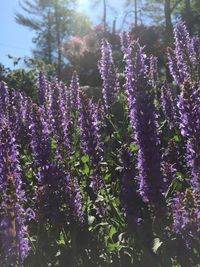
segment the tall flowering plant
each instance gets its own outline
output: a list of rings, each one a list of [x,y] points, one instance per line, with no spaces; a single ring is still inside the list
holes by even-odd
[[[130,116],[130,122],[134,132],[134,137],[139,148],[137,162],[139,175],[138,176],[140,194],[142,195],[143,199],[157,206],[161,203],[163,186],[163,179],[161,171],[161,159],[158,144],[158,138],[156,124],[154,101],[154,96],[151,84],[152,82],[150,78],[151,76],[148,68],[147,59],[142,47],[140,46],[138,41],[131,41],[129,36],[125,34],[122,40],[122,48],[124,55],[126,82],[125,86]]]
[[[10,130],[8,121],[1,117],[0,124],[0,182],[1,204],[0,212],[1,216],[0,226],[1,232],[0,238],[3,251],[3,258],[1,258],[1,264],[7,266],[18,266],[22,264],[24,260],[27,256],[30,249],[28,238],[27,229],[26,223],[28,218],[27,219],[26,211],[24,207],[26,200],[25,193],[23,187],[20,167],[19,162],[19,155],[13,132]]]
[[[100,136],[100,129],[98,119],[98,112],[97,107],[91,100],[87,99],[87,97],[83,95],[80,97],[79,110],[79,120],[80,134],[81,146],[83,150],[83,152],[89,156],[91,161],[93,172],[91,175],[90,179],[91,181],[91,185],[95,193],[99,193],[98,192],[101,188],[103,184],[102,178],[101,175],[101,163],[103,159],[103,151],[102,142]]]
[[[104,107],[106,112],[108,113],[113,103],[117,100],[119,88],[119,83],[114,63],[112,55],[112,51],[111,46],[107,40],[103,39],[101,49],[101,59],[99,63],[99,71],[101,75],[101,77],[103,81],[103,86],[102,91]]]
[[[188,181],[191,187],[175,194],[173,210],[174,228],[175,232],[184,238],[188,247],[195,244],[190,240],[194,241],[195,237],[199,235],[199,214],[200,208],[199,204],[200,190],[199,153],[200,143],[199,134],[199,120],[200,116],[199,109],[199,65],[198,58],[199,60],[199,39],[190,37],[187,29],[183,22],[178,22],[174,29],[175,43],[175,49],[169,51],[168,57],[170,70],[172,75],[179,86],[181,91],[178,97],[179,123],[181,134],[185,140],[186,150],[187,151],[186,158],[187,165],[190,171],[190,178]]]

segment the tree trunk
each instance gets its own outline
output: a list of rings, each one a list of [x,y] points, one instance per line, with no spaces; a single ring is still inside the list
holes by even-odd
[[[112,31],[112,35],[115,36],[116,32],[116,19],[114,19],[113,22]]]
[[[165,40],[166,44],[169,44],[171,40],[172,36],[173,29],[171,17],[171,0],[165,0],[164,10],[165,18]]]
[[[56,29],[56,34],[57,50],[57,75],[59,80],[61,77],[61,64],[62,60],[61,47],[60,28],[60,20],[58,8],[59,8],[58,5],[58,0],[57,0],[55,4],[55,13]]]
[[[49,9],[48,16],[48,26],[47,41],[47,48],[48,46],[47,50],[48,50],[47,52],[48,64],[52,64],[52,42],[51,27],[51,20],[50,11]]]
[[[107,15],[107,11],[106,0],[104,0],[103,4],[104,6],[104,11],[103,18],[104,32],[105,33],[107,29],[106,30],[107,26],[106,23]]]
[[[169,47],[172,40],[173,32],[173,27],[171,17],[171,0],[165,0],[164,10],[165,18],[165,45]],[[173,81],[169,71],[169,69],[166,65],[166,80],[169,82]]]
[[[190,0],[185,0],[185,13],[184,11],[185,15],[185,22],[187,26],[190,33],[192,33],[191,17],[191,5]]]
[[[135,11],[134,9],[135,21],[135,27],[137,27],[137,26],[138,22],[137,24],[138,19],[137,14],[138,16],[137,5],[137,0],[134,1],[134,5]]]

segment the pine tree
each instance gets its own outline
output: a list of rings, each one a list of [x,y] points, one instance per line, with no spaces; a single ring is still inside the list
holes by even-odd
[[[80,34],[80,28],[76,25],[81,25],[81,29],[84,29],[83,35],[90,29],[91,23],[87,16],[83,14],[79,14],[75,12],[75,8],[76,0],[36,0],[32,1],[28,0],[24,0],[21,4],[22,9],[23,13],[16,13],[16,21],[20,24],[29,28],[35,32],[35,36],[32,41],[35,43],[36,47],[33,51],[34,58],[43,60],[46,64],[56,64],[57,68],[57,75],[59,79],[60,79],[63,62],[61,49],[63,41],[67,39],[71,36],[75,34]],[[79,21],[78,23],[77,17],[79,17]],[[26,13],[24,16],[24,11]]]

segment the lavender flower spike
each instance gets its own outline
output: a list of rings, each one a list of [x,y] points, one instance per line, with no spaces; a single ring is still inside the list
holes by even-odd
[[[199,153],[200,149],[200,139],[199,135],[200,129],[200,124],[199,120],[200,116],[199,101],[200,97],[199,96],[199,85],[188,81],[184,83],[181,95],[180,94],[178,104],[180,116],[180,123],[181,133],[186,140],[187,144],[186,143],[187,151],[187,164],[191,171],[192,175],[191,183],[193,187],[193,189],[200,192],[200,182],[199,178],[200,174],[200,157]]]
[[[102,94],[103,92],[103,98],[105,109],[108,113],[108,111],[113,103],[117,100],[117,94],[119,90],[119,84],[114,64],[112,56],[112,51],[111,46],[105,38],[102,42],[101,53],[101,59],[99,63],[99,69],[103,83],[103,89]]]
[[[1,233],[1,238],[2,246],[4,254],[4,258],[1,263],[1,265],[12,266],[21,266],[29,251],[29,243],[27,237],[27,229],[25,224],[26,220],[25,214],[26,213],[23,207],[25,200],[25,194],[22,188],[22,183],[19,163],[18,158],[18,153],[13,133],[10,130],[7,122],[3,119],[1,119],[0,124],[0,189],[2,201],[1,206],[1,213],[0,211],[1,219],[0,225]]]
[[[180,22],[178,22],[175,27],[174,29],[175,43],[175,50],[169,49],[168,52],[168,58],[170,71],[175,81],[179,84],[181,84],[192,76],[192,71],[193,67],[196,63],[196,59],[194,42],[190,37],[186,27],[184,23]]]
[[[44,114],[43,109],[39,108],[36,104],[32,104],[30,113],[29,114],[29,133],[31,137],[31,145],[33,156],[34,156],[34,160],[37,166],[42,166],[46,164],[46,163],[50,157],[51,153],[51,149],[49,137],[49,128],[44,118]]]
[[[102,161],[103,155],[102,143],[100,139],[99,133],[98,112],[97,107],[90,101],[84,96],[83,95],[80,99],[79,112],[79,119],[78,121],[81,132],[80,135],[81,143],[83,152],[89,156],[90,158],[93,169],[93,173],[90,178],[92,187],[96,194],[101,187],[103,182],[102,180],[100,168],[100,162]]]
[[[80,89],[78,76],[75,70],[74,72],[71,80],[70,89],[70,107],[71,111],[77,110],[77,108],[79,104],[79,99]]]
[[[69,218],[72,225],[76,223],[80,224],[80,225],[84,223],[84,216],[82,204],[82,199],[81,194],[78,188],[78,182],[76,178],[72,178],[71,175],[68,175],[66,179],[67,184],[66,187],[66,192],[69,208],[70,214],[70,218]]]
[[[45,96],[48,85],[48,83],[45,76],[44,72],[40,71],[38,77],[38,101],[39,105],[44,105],[45,101]]]
[[[158,61],[157,57],[155,57],[151,55],[149,61],[150,65],[149,63],[150,67],[149,70],[150,78],[149,76],[150,80],[150,84],[155,88],[156,88],[158,81],[158,71],[157,67],[158,69],[157,63],[158,65]]]
[[[199,195],[195,192],[190,189],[186,189],[186,191],[184,192],[178,192],[174,198],[174,202],[172,207],[173,221],[173,228],[175,233],[181,235],[184,240],[185,240],[187,246],[191,247],[193,242],[195,239],[199,241],[200,225],[199,214],[200,210],[199,203]]]
[[[9,101],[9,95],[8,88],[6,84],[7,83],[1,82],[0,83],[0,114],[3,115],[1,114],[7,115],[8,111]]]
[[[123,167],[121,177],[121,198],[122,206],[124,209],[127,222],[129,227],[134,230],[141,223],[142,219],[141,209],[140,209],[142,201],[141,197],[137,191],[136,181],[134,180],[136,176],[136,171],[134,165],[134,164],[131,160],[131,153],[128,149],[123,147],[121,152],[120,155],[122,161]]]
[[[139,149],[138,154],[138,164],[140,193],[142,196],[144,201],[147,201],[157,206],[161,203],[163,187],[163,179],[161,171],[161,159],[158,147],[158,140],[155,116],[154,97],[152,88],[149,79],[150,75],[148,72],[148,66],[146,62],[146,56],[137,41],[130,43],[128,47],[123,47],[125,64],[126,64],[125,72],[126,76],[126,85],[125,85],[129,108],[131,126],[134,130],[135,134],[135,139]]]
[[[173,97],[171,87],[166,83],[165,82],[161,90],[161,97],[162,107],[165,118],[168,122],[169,124],[169,128],[171,129],[175,127],[176,121],[177,120],[176,116],[176,112],[175,105]]]

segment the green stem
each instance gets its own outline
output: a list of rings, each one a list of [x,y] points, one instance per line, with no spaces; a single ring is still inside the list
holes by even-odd
[[[36,248],[31,239],[30,235],[27,233],[27,236],[32,248],[34,252],[35,255],[36,253]]]
[[[105,192],[108,200],[113,211],[119,220],[121,226],[123,226],[124,222],[121,217],[117,210],[113,204],[110,197],[106,187],[105,182],[104,184]]]

